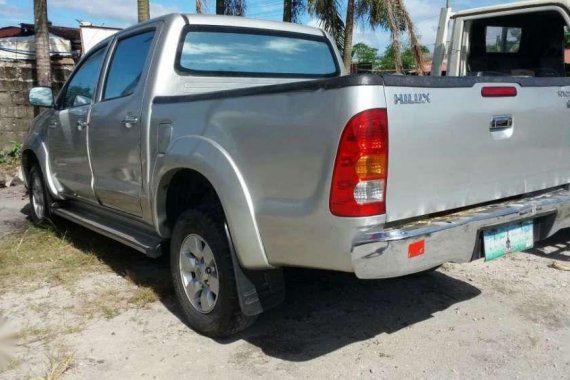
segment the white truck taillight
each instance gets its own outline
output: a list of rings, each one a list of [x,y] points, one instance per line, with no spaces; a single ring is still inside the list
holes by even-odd
[[[349,121],[342,134],[335,163],[332,182],[329,207],[332,214],[345,217],[358,217],[384,214],[386,209],[385,202],[387,179],[388,157],[388,125],[386,109],[372,109],[357,114]]]

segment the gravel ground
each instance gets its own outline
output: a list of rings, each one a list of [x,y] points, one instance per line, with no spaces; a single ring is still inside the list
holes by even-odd
[[[125,247],[124,254],[136,256],[131,266],[111,264],[109,272],[87,274],[71,287],[49,286],[0,294],[0,310],[4,312],[11,326],[26,327],[39,337],[11,347],[11,353],[15,359],[11,369],[0,375],[8,379],[42,376],[56,363],[72,357],[62,371],[65,379],[140,378],[157,379],[180,378],[327,378],[355,377],[442,378],[570,378],[570,273],[549,267],[552,262],[570,263],[570,231],[563,231],[532,251],[516,254],[488,263],[481,261],[462,265],[448,264],[428,276],[378,281],[360,281],[348,274],[306,270],[286,270],[287,298],[283,305],[261,316],[253,327],[232,339],[217,341],[196,334],[181,322],[180,311],[169,296],[142,308],[128,308],[111,317],[82,317],[73,311],[75,306],[103,289],[118,293],[133,286],[123,274],[130,271],[131,276],[153,278],[152,285],[169,281],[167,261],[142,258]],[[26,223],[20,211],[25,202],[17,201],[22,195],[12,195],[1,189],[0,226],[18,228]],[[82,238],[98,241],[104,238],[82,229]]]

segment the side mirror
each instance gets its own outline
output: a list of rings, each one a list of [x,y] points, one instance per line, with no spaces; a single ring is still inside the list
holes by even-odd
[[[52,89],[48,87],[35,87],[30,90],[28,95],[29,103],[34,106],[45,107],[52,107],[54,103],[54,99]]]

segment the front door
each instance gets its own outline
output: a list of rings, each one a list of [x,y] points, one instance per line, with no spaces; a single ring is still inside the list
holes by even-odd
[[[47,135],[49,148],[51,169],[55,178],[61,185],[65,195],[95,201],[91,185],[92,178],[87,149],[87,141],[88,125],[92,101],[94,97],[101,68],[105,53],[106,47],[101,47],[85,58],[75,72],[59,97],[56,109],[48,122],[49,127]]]
[[[142,214],[140,199],[142,184],[141,149],[142,115],[142,104],[144,85],[148,63],[155,31],[152,29],[120,37],[116,41],[105,79],[101,96],[101,101],[93,105],[90,118],[89,143],[94,180],[94,190],[97,197],[103,205],[137,216]]]

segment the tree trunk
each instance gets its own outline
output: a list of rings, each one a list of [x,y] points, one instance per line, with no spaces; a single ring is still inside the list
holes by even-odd
[[[138,23],[146,21],[151,18],[150,17],[150,13],[149,0],[137,0],[138,4]]]
[[[344,34],[343,62],[347,70],[350,71],[352,62],[352,42],[353,38],[354,16],[354,0],[348,0]]]
[[[40,86],[52,87],[51,70],[51,66],[49,42],[49,35],[47,9],[47,0],[34,0],[35,41],[36,65],[37,78],[39,87]]]
[[[422,47],[416,33],[415,27],[407,10],[402,0],[397,0],[400,11],[403,16],[410,39],[411,46],[416,64],[417,70],[417,75],[423,75],[423,56]]]
[[[283,19],[284,22],[292,22],[292,16],[293,0],[284,0],[284,4]]]
[[[392,44],[394,55],[395,71],[398,73],[403,73],[403,68],[401,55],[400,29],[395,12],[394,5],[392,0],[385,1],[387,17],[388,24],[391,31]]]
[[[216,0],[216,14],[219,15],[224,15],[225,13],[225,0]]]
[[[202,8],[203,4],[202,5],[202,0],[196,0],[196,14],[202,14],[203,12]]]

